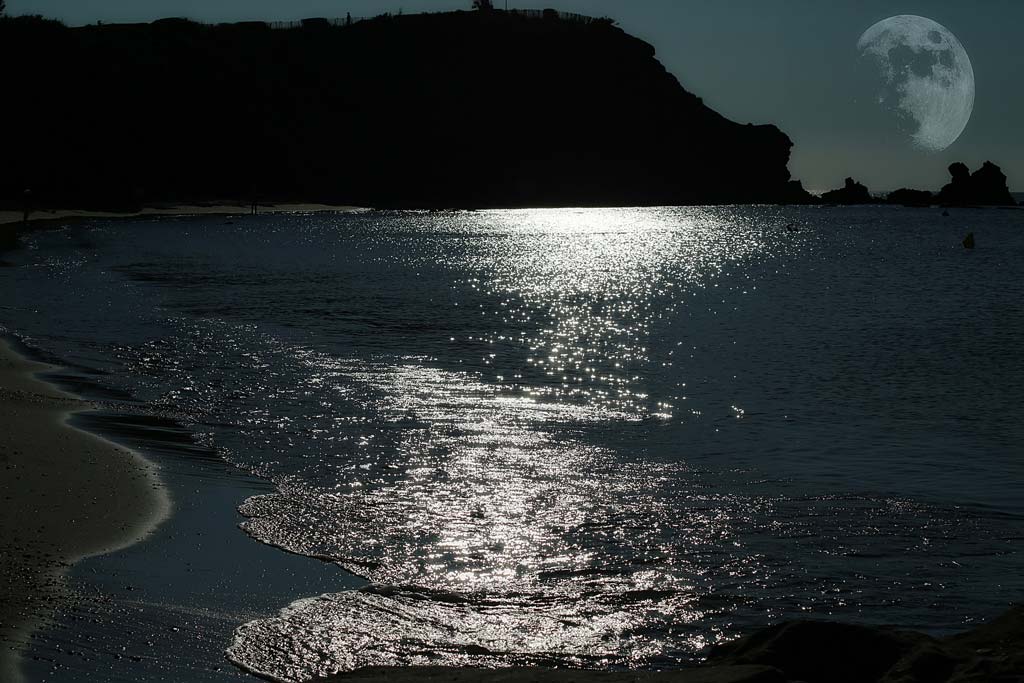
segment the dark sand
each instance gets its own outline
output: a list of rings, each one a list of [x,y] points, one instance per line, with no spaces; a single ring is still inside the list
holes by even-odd
[[[746,683],[780,683],[785,680],[775,668],[761,666],[723,666],[667,672],[603,672],[562,669],[554,670],[519,668],[496,670],[446,668],[440,667],[384,668],[369,668],[338,676],[329,680],[339,683],[380,683],[385,681],[395,683]]]
[[[34,629],[52,612],[63,595],[62,575],[69,565],[81,559],[127,547],[150,534],[169,514],[170,502],[151,464],[140,456],[100,438],[69,426],[66,422],[70,413],[88,410],[92,406],[35,378],[35,374],[53,368],[21,358],[4,340],[0,345],[0,508],[0,681],[19,681],[17,655]]]

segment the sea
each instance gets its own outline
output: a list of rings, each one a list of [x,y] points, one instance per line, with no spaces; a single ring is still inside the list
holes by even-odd
[[[86,221],[26,234],[21,249],[0,254],[0,329],[33,356],[62,366],[47,377],[97,403],[74,423],[132,447],[157,464],[174,503],[174,515],[141,544],[74,565],[66,581],[72,596],[25,645],[24,670],[29,681],[239,681],[253,676],[295,682],[370,665],[529,665],[621,669],[673,668],[701,661],[711,645],[787,619],[830,619],[950,634],[995,617],[1024,593],[1024,211],[838,207],[717,207],[408,212],[395,211]],[[960,244],[968,231],[976,234],[975,250]]]

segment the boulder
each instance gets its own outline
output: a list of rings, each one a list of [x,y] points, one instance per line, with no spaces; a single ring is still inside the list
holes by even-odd
[[[902,660],[923,646],[935,646],[935,641],[922,634],[882,628],[826,622],[796,621],[768,628],[729,644],[718,647],[712,653],[710,661],[723,664],[765,665],[777,668],[785,673],[789,679],[804,681],[808,683],[867,683],[879,681]]]
[[[942,639],[892,628],[851,625],[828,622],[798,621],[767,628],[733,642],[716,647],[710,653],[708,665],[762,665],[780,670],[788,680],[806,683],[976,683],[1024,681],[1024,607],[1016,607],[994,621],[963,634]]]

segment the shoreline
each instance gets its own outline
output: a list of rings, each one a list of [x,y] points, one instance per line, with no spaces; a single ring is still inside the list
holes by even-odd
[[[73,564],[66,562],[29,588],[42,602],[36,619],[19,627],[18,638],[0,637],[0,647],[21,649],[11,660],[20,663],[20,672],[0,668],[0,681],[18,683],[46,680],[62,682],[92,679],[188,680],[205,683],[237,683],[254,680],[251,674],[234,666],[224,655],[240,624],[272,614],[301,596],[327,594],[359,587],[365,582],[332,564],[289,553],[255,540],[240,530],[239,506],[252,496],[275,492],[273,483],[229,464],[214,448],[194,441],[192,431],[174,417],[152,413],[126,396],[114,396],[72,367],[65,369],[59,359],[10,339],[15,354],[43,371],[43,385],[65,391],[75,406],[68,416],[69,425],[122,451],[134,453],[159,473],[159,487],[173,502],[173,510],[150,532],[113,552],[95,553]],[[0,624],[7,622],[0,611]]]
[[[156,467],[141,455],[69,424],[73,414],[90,411],[94,405],[60,390],[36,376],[55,367],[26,359],[5,340],[0,338],[0,408],[5,418],[0,435],[0,462],[5,474],[0,484],[3,513],[0,517],[0,576],[4,577],[0,591],[0,677],[7,681],[20,681],[20,653],[33,633],[62,602],[64,576],[71,565],[82,560],[126,548],[149,536],[170,516],[171,501],[156,472]]]
[[[251,215],[251,205],[220,202],[212,203],[151,205],[135,211],[112,211],[71,209],[33,210],[29,216],[28,224],[43,223],[54,221],[96,218],[132,218],[156,216],[220,215]],[[278,204],[258,204],[258,215],[286,213],[344,212],[361,210],[362,207],[315,203],[286,202]],[[22,224],[22,212],[14,210],[0,210],[0,225]]]

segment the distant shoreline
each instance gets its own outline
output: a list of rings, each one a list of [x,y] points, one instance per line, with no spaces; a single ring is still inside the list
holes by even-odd
[[[250,205],[219,202],[215,203],[175,204],[156,204],[132,211],[66,209],[38,210],[31,212],[28,221],[24,223],[22,212],[9,209],[0,209],[0,253],[17,246],[19,236],[24,232],[62,226],[77,222],[94,219],[127,220],[142,218],[179,218],[191,216],[207,216],[238,217],[252,215]],[[346,213],[377,210],[373,207],[312,203],[285,202],[274,204],[258,204],[258,215],[279,215],[309,213]],[[832,204],[824,203],[802,204],[770,204],[775,207],[836,208],[887,207],[897,209],[933,210],[944,208],[939,205],[918,206],[894,204],[880,201],[866,204]],[[954,210],[1024,210],[1024,206],[967,206],[963,207],[947,207]],[[630,207],[551,207],[545,206],[525,207],[506,207],[507,210],[531,210],[597,208],[634,208]],[[449,211],[469,211],[474,209],[452,207]],[[407,209],[435,211],[437,209]]]
[[[23,212],[9,209],[0,209],[0,252],[17,246],[19,235],[26,231],[41,229],[92,219],[121,220],[152,217],[222,216],[226,217],[252,215],[252,205],[221,203],[172,204],[156,204],[133,211],[115,211],[68,209],[38,210],[30,212],[28,221],[23,221]],[[257,209],[258,214],[341,213],[365,210],[361,207],[313,203],[282,203],[278,204],[258,204]]]
[[[33,224],[55,221],[96,218],[130,218],[156,216],[221,215],[225,216],[248,215],[252,214],[251,205],[226,203],[156,204],[133,211],[68,209],[38,210],[30,211],[28,223]],[[265,214],[331,212],[347,212],[360,210],[362,207],[315,203],[294,203],[264,204],[257,204],[257,213]],[[0,225],[22,224],[23,220],[23,212],[15,210],[0,210]]]

